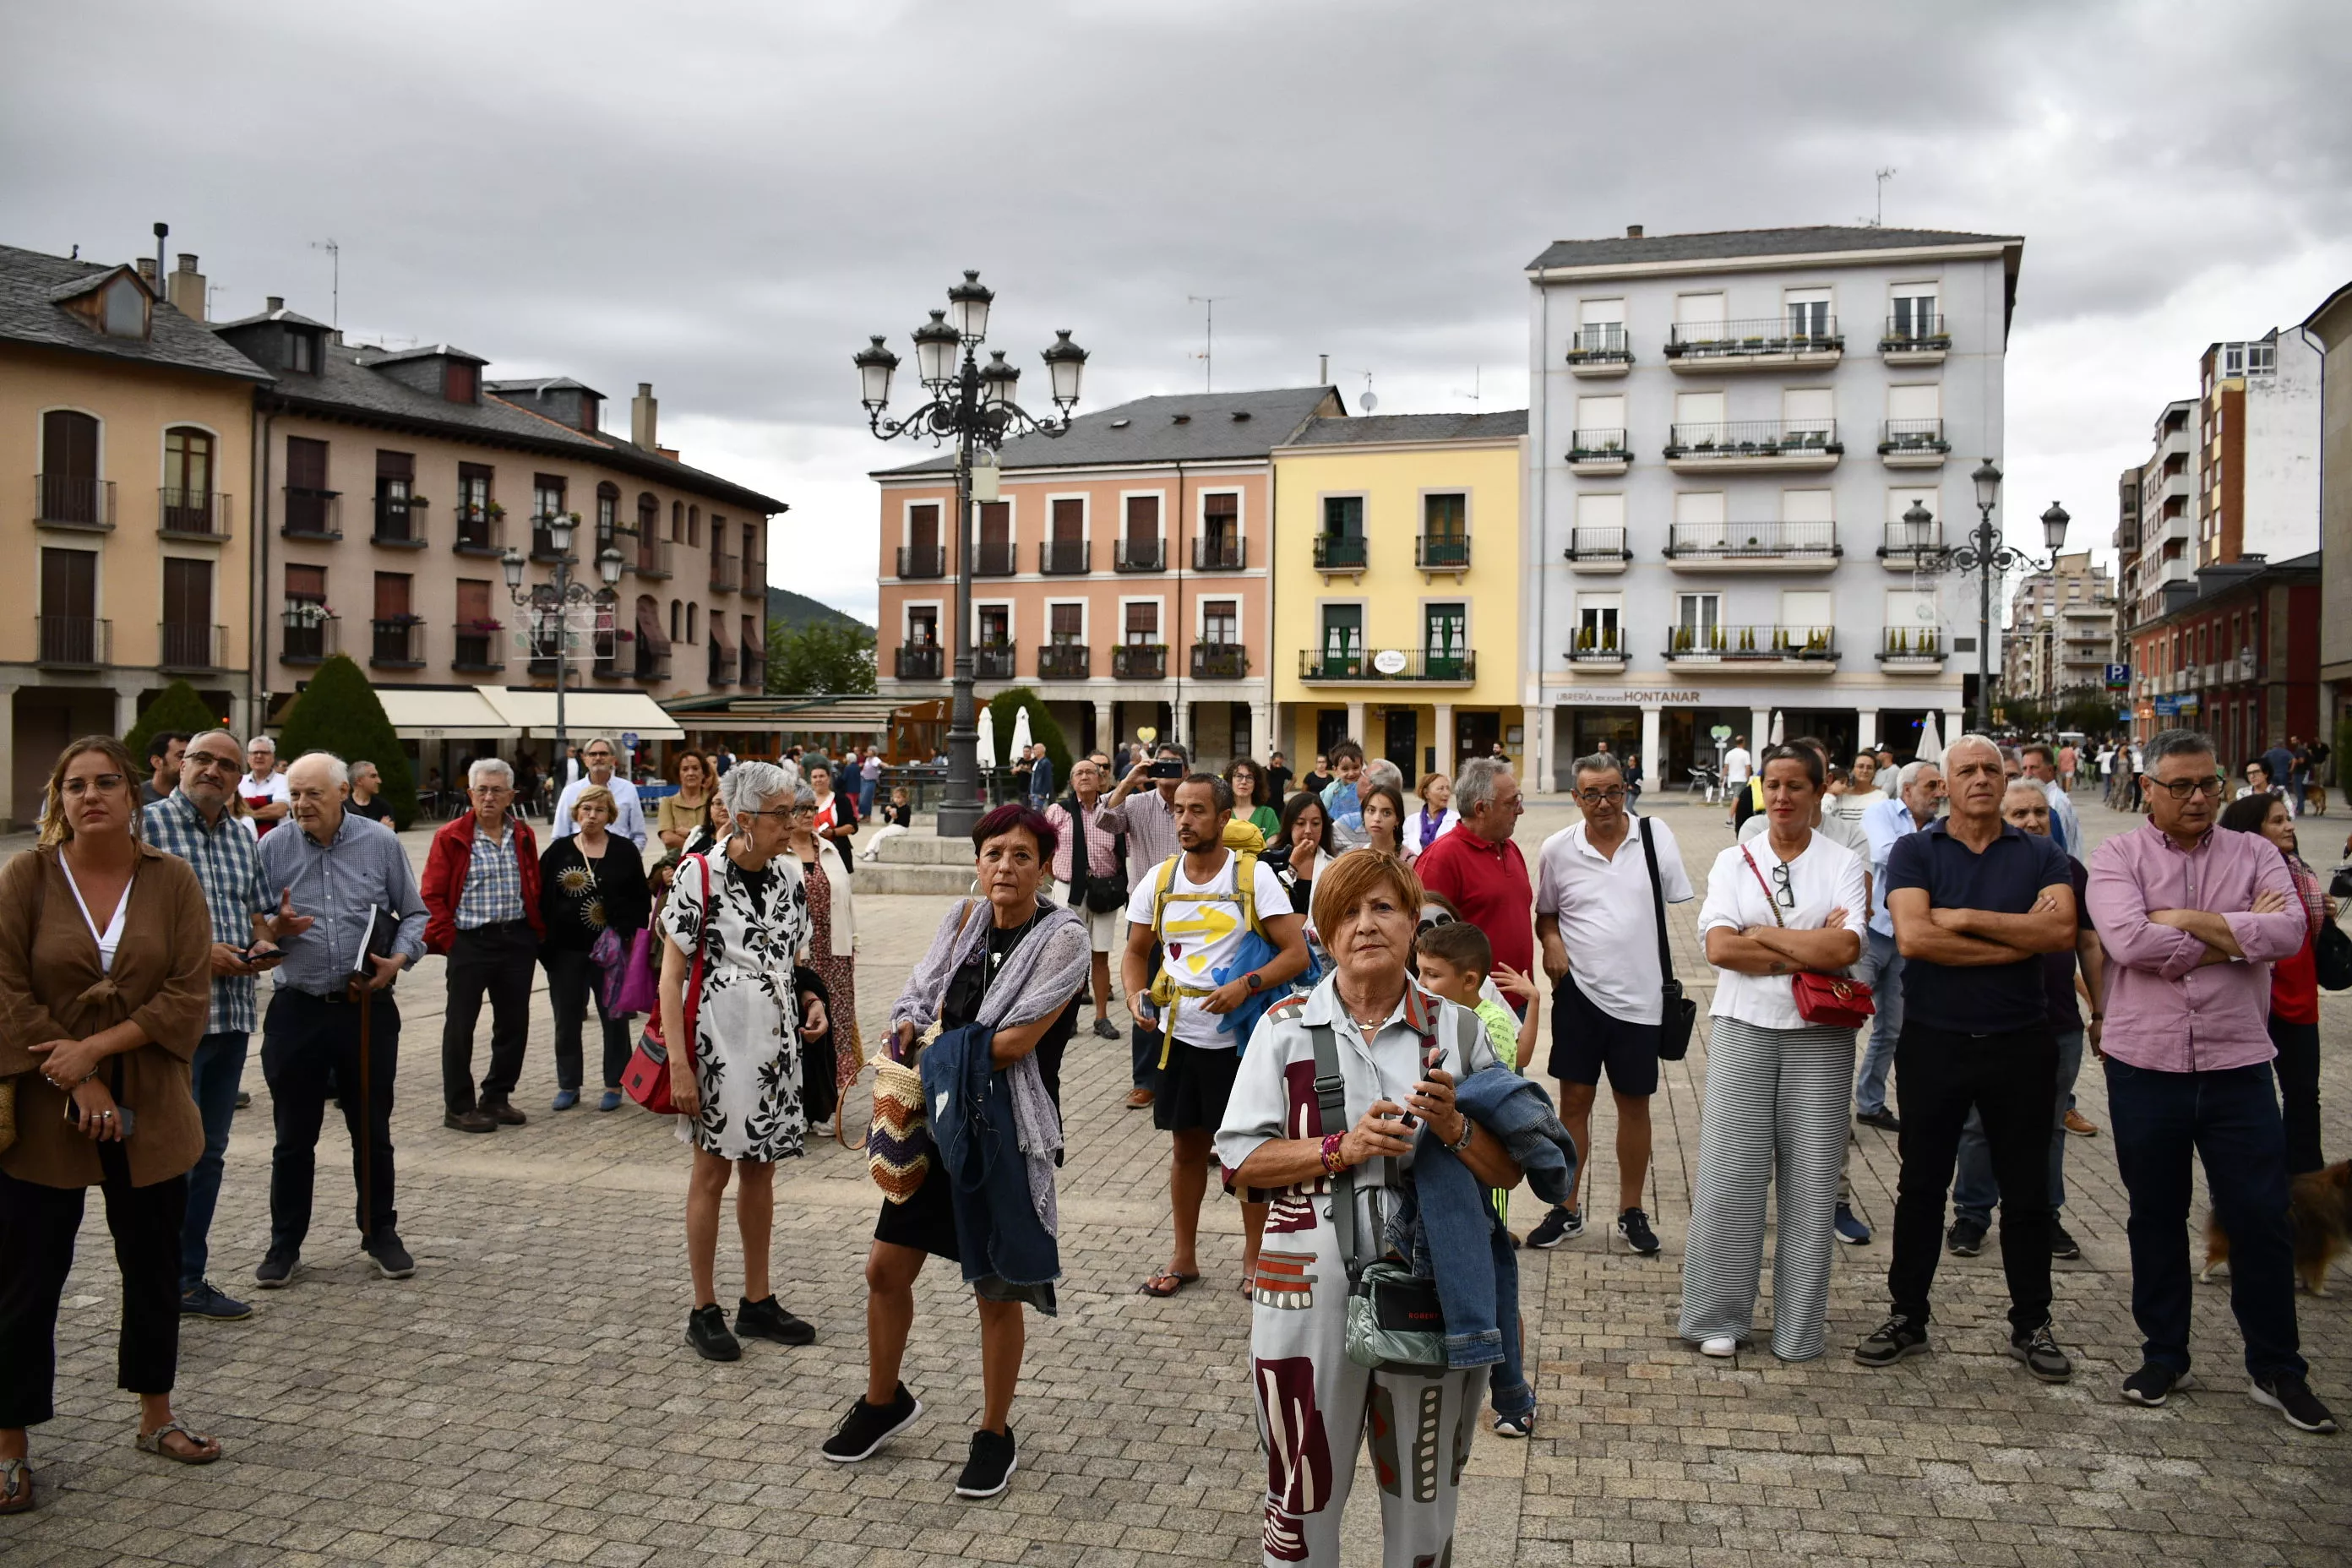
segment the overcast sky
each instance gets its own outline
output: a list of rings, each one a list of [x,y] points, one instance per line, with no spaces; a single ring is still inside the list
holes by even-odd
[[[1000,290],[993,340],[1041,381],[1036,354],[1065,326],[1092,353],[1086,405],[1202,385],[1202,296],[1216,296],[1215,385],[1306,384],[1324,353],[1354,408],[1370,375],[1384,414],[1526,403],[1528,263],[1550,239],[1866,220],[1885,165],[1885,222],[2026,236],[2009,369],[2008,491],[2021,518],[2061,498],[2105,556],[2119,468],[2144,457],[2160,405],[2189,394],[2205,344],[2293,325],[2352,274],[2352,35],[2340,3],[1808,5],[1795,7],[1311,0],[788,4],[136,5],[12,5],[0,61],[0,242],[119,260],[150,250],[159,217],[217,285],[216,315],[249,313],[271,292],[321,320],[331,311],[327,237],[341,245],[341,324],[354,337],[451,342],[488,357],[496,375],[572,374],[608,394],[620,428],[636,382],[656,384],[666,445],[793,504],[771,544],[772,578],[872,618],[877,508],[867,471],[923,454],[866,434],[848,356],[878,330],[899,344],[965,266]]]

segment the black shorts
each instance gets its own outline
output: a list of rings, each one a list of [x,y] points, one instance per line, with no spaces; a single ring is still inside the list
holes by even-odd
[[[1564,977],[1555,988],[1549,1076],[1559,1082],[1598,1086],[1605,1068],[1610,1086],[1618,1094],[1644,1098],[1657,1092],[1661,1025],[1624,1021],[1606,1014],[1584,994],[1571,977]]]
[[[1214,1133],[1222,1125],[1239,1066],[1239,1050],[1192,1047],[1179,1039],[1168,1045],[1169,1058],[1153,1102],[1154,1125],[1158,1130],[1172,1131],[1203,1129]]]
[[[877,1240],[908,1247],[955,1263],[961,1260],[949,1177],[941,1168],[940,1156],[935,1146],[929,1156],[931,1163],[923,1182],[903,1204],[883,1203],[873,1237]]]

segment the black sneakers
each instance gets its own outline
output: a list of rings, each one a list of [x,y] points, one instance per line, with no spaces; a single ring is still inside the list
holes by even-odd
[[[814,1326],[797,1318],[782,1308],[772,1294],[759,1303],[741,1299],[734,1325],[734,1333],[744,1338],[756,1338],[788,1346],[804,1346],[814,1342],[816,1335]]]
[[[2291,1374],[2281,1374],[2251,1382],[2250,1393],[2257,1403],[2280,1411],[2290,1426],[2301,1431],[2331,1436],[2338,1429],[2335,1417],[2314,1394],[2304,1379]]]
[[[1859,1364],[1874,1367],[1891,1365],[1912,1355],[1927,1352],[1930,1349],[1925,1323],[1916,1323],[1905,1314],[1895,1313],[1879,1328],[1859,1343],[1853,1355]]]
[[[386,1230],[363,1247],[381,1277],[389,1279],[406,1279],[415,1273],[415,1263],[394,1231]]]
[[[256,1269],[255,1279],[259,1288],[268,1289],[283,1289],[300,1270],[299,1253],[294,1250],[272,1247]]]
[[[2042,1324],[2029,1331],[2013,1331],[2010,1340],[2010,1354],[2023,1363],[2035,1377],[2049,1383],[2065,1382],[2071,1378],[2072,1362],[2056,1344],[2052,1323],[2046,1319]]]
[[[1633,1254],[1644,1257],[1655,1256],[1661,1249],[1661,1245],[1653,1231],[1643,1210],[1637,1207],[1622,1211],[1616,1223],[1615,1230]]]
[[[2055,1259],[2069,1260],[2079,1258],[2081,1255],[2080,1245],[2053,1215],[2050,1224],[2049,1234],[2052,1257]]]
[[[1551,1249],[1581,1234],[1585,1225],[1580,1211],[1554,1205],[1526,1238],[1526,1246],[1538,1249]]]
[[[1882,1107],[1877,1111],[1857,1112],[1855,1120],[1860,1123],[1889,1132],[1899,1132],[1901,1129],[1900,1120],[1893,1110]]]
[[[741,1344],[729,1329],[722,1309],[715,1303],[697,1308],[690,1312],[686,1332],[687,1342],[704,1359],[718,1362],[733,1362],[740,1359]]]
[[[1004,1491],[1017,1466],[1013,1434],[1009,1426],[1002,1435],[982,1428],[972,1434],[969,1458],[954,1488],[956,1496],[967,1499],[986,1499]]]
[[[823,1457],[835,1463],[852,1464],[866,1458],[919,1418],[924,1406],[901,1383],[897,1387],[894,1400],[885,1407],[869,1405],[862,1397],[855,1401],[834,1432],[820,1447]]]
[[[2154,1363],[2146,1363],[2122,1384],[2122,1396],[2127,1402],[2151,1408],[2163,1407],[2170,1394],[2189,1384],[2190,1378],[2188,1373],[2176,1373],[2168,1368]]]
[[[1947,1241],[1948,1250],[1958,1257],[1976,1257],[1981,1252],[1988,1232],[1987,1225],[1972,1219],[1963,1217],[1955,1220],[1948,1231]]]

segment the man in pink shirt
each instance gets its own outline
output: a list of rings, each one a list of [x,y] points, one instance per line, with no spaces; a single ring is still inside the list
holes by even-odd
[[[2128,1192],[2134,1316],[2144,1335],[2144,1365],[2123,1384],[2126,1400],[2158,1406],[2189,1373],[2191,1289],[2186,1223],[2192,1194],[2191,1152],[2202,1157],[2217,1217],[2231,1237],[2231,1295],[2255,1401],[2278,1410],[2299,1430],[2333,1434],[2336,1422],[2309,1388],[2297,1342],[2284,1133],[2271,1063],[2275,1054],[2267,1028],[2271,963],[2299,952],[2307,922],[2284,858],[2265,837],[2218,828],[2216,818],[2226,787],[2209,736],[2179,729],[2162,732],[2146,746],[2139,784],[2150,813],[2145,825],[2105,841],[2092,858],[2086,898],[2110,966],[2101,1055],[2105,1060],[2118,1167]]]

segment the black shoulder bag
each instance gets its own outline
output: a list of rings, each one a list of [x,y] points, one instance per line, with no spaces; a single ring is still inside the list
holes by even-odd
[[[1654,838],[1645,823],[1637,818],[1653,894],[1663,1001],[1658,1055],[1662,1061],[1678,1061],[1685,1058],[1696,1016],[1696,1003],[1685,996],[1684,987],[1675,974],[1667,931],[1664,897]]]
[[[1073,791],[1063,798],[1075,827],[1071,870],[1069,905],[1096,913],[1113,913],[1127,908],[1128,890],[1123,879],[1097,878],[1091,872],[1085,810]],[[1114,835],[1114,864],[1125,866],[1124,834]]]

